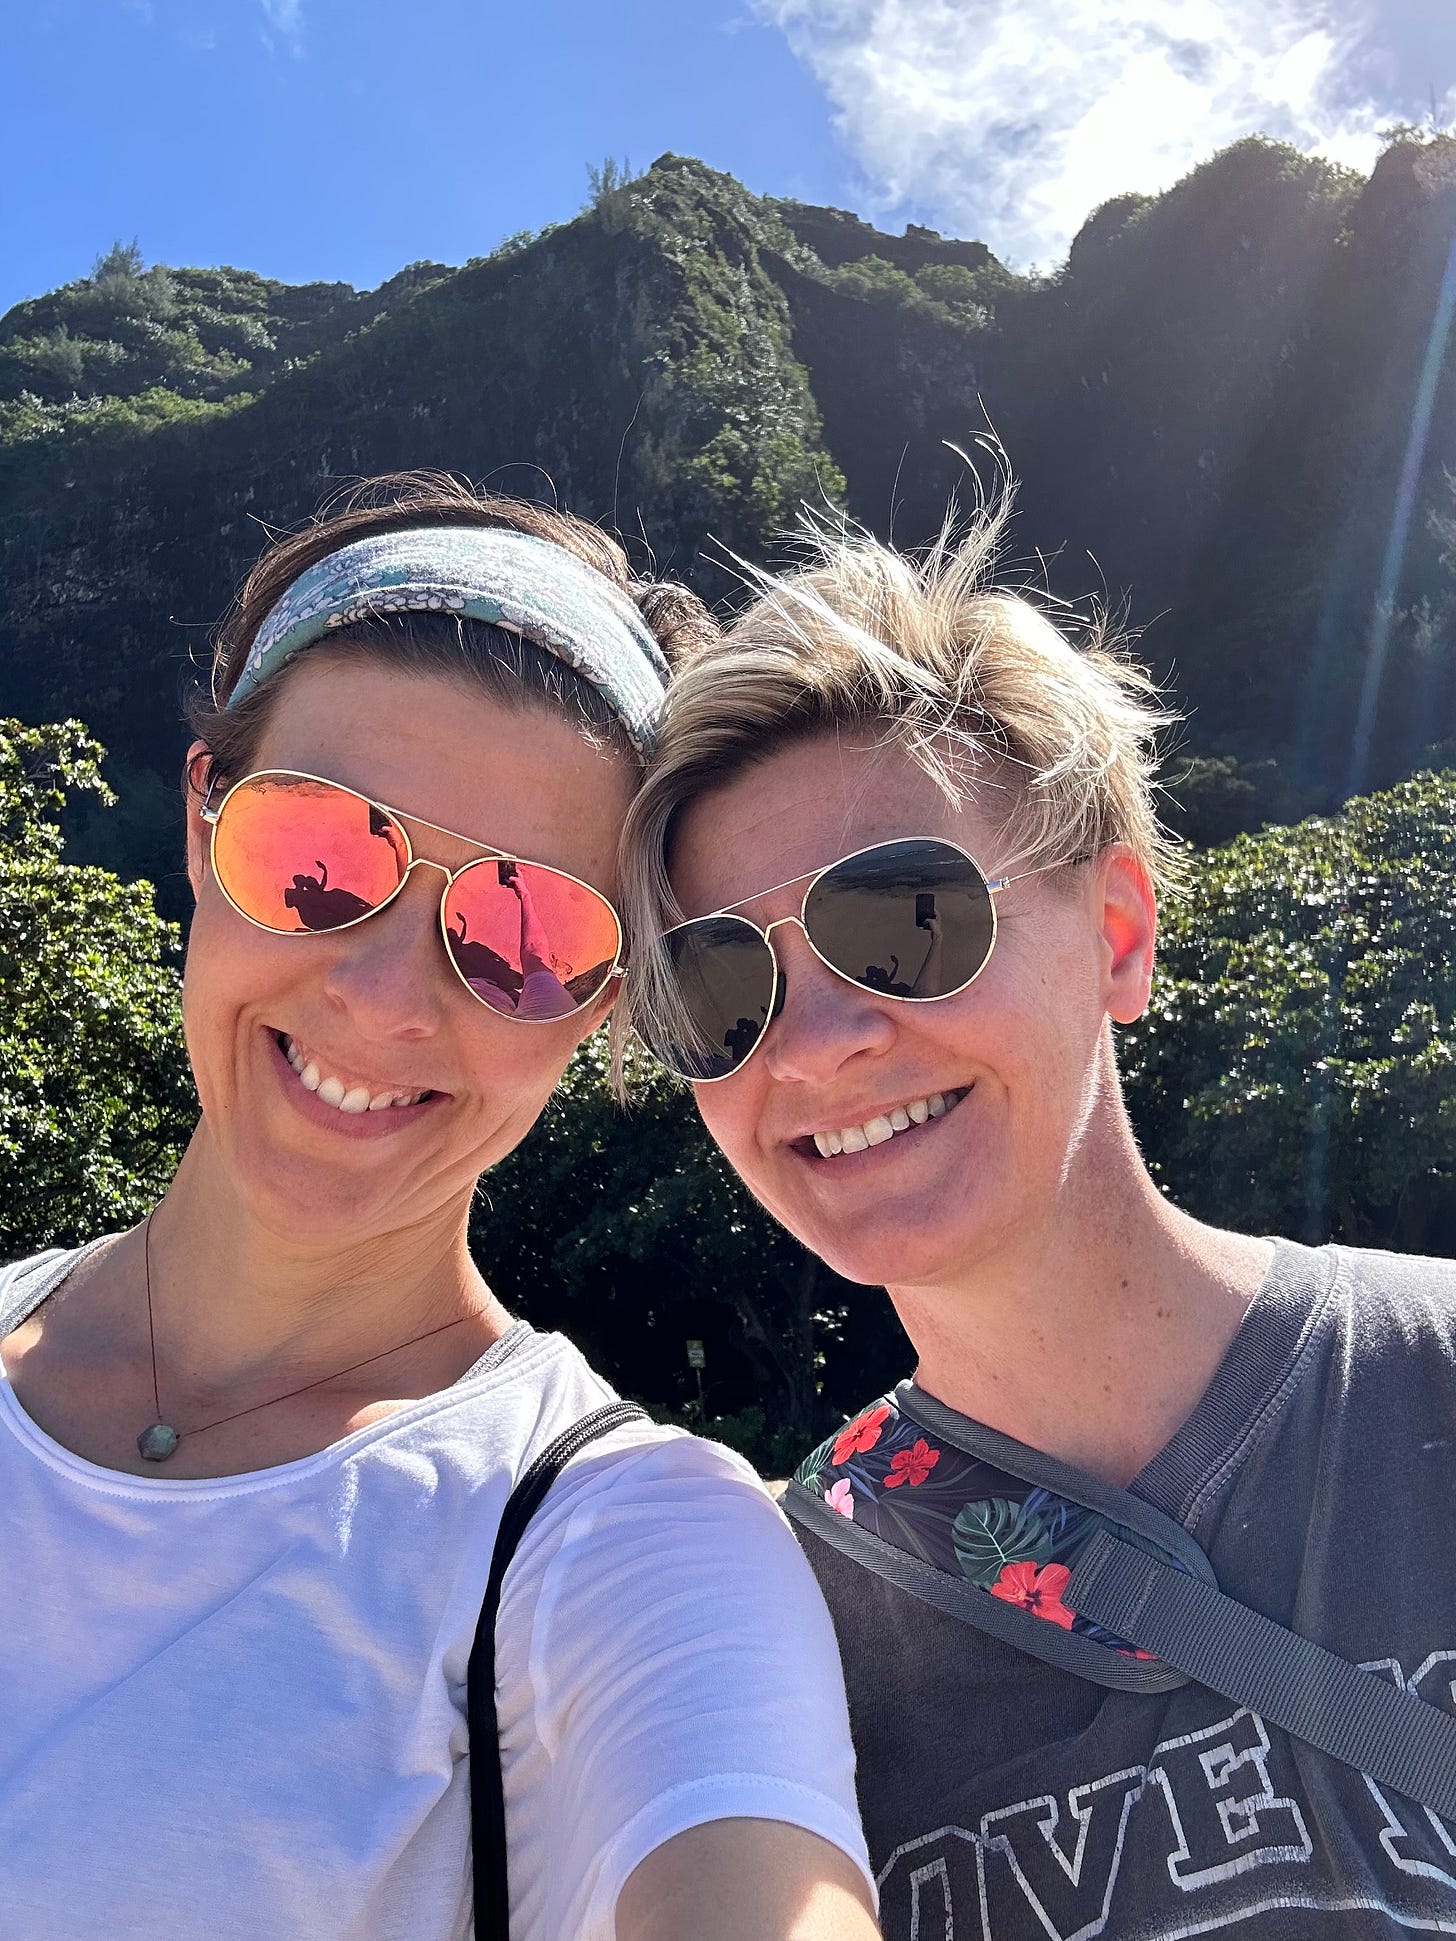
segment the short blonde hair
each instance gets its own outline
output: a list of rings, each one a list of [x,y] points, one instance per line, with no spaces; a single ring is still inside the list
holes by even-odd
[[[745,568],[755,599],[734,625],[690,655],[672,679],[654,758],[628,813],[623,839],[621,893],[632,961],[617,1022],[617,1070],[632,1028],[679,1019],[656,938],[682,918],[666,868],[674,827],[687,805],[791,741],[842,728],[872,728],[926,770],[956,804],[976,785],[997,785],[1003,794],[1002,832],[1010,847],[997,866],[1032,867],[1094,856],[1115,843],[1125,844],[1159,889],[1174,875],[1175,849],[1154,807],[1159,734],[1172,721],[1151,678],[1131,661],[1104,614],[1055,623],[1042,603],[991,580],[1012,503],[1010,487],[964,522],[949,519],[935,543],[918,556],[898,551],[844,520],[806,522],[804,564],[780,578]]]

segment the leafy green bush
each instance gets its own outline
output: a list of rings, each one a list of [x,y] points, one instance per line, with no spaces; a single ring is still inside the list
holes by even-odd
[[[141,1217],[168,1182],[196,1114],[180,1027],[176,931],[156,917],[149,884],[124,884],[106,871],[64,863],[58,817],[69,790],[110,796],[96,765],[102,751],[77,721],[37,729],[0,719],[0,1260],[47,1245],[72,1243]]]
[[[867,301],[886,302],[897,307],[912,308],[926,303],[928,299],[914,278],[882,257],[871,255],[843,265],[826,273],[826,281],[835,289]]]
[[[1121,1041],[1129,1101],[1146,1156],[1164,1188],[1197,1215],[1237,1228],[1417,1251],[1456,1254],[1456,775],[1422,775],[1388,792],[1352,801],[1341,815],[1245,836],[1198,859],[1190,893],[1166,909],[1152,1008]]]

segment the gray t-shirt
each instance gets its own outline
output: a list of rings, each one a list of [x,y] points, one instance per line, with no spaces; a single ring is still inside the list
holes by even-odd
[[[1456,1932],[1456,1827],[1197,1685],[1155,1695],[1108,1690],[1041,1662],[916,1599],[800,1528],[835,1620],[847,1677],[863,1811],[887,1941],[1166,1941],[1224,1931],[1262,1941]],[[1132,1492],[1183,1523],[1205,1550],[1226,1593],[1453,1713],[1456,1706],[1456,1264],[1280,1242],[1269,1275],[1194,1414],[1130,1485]]]

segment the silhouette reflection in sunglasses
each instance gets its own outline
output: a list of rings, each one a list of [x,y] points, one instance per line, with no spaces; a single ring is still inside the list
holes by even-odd
[[[911,986],[898,984],[894,981],[899,968],[899,957],[891,953],[889,969],[876,965],[867,965],[859,981],[867,988],[888,994],[905,995],[910,991]]]
[[[331,929],[351,922],[369,913],[376,906],[344,888],[329,888],[327,865],[320,859],[316,859],[317,876],[294,874],[291,887],[282,892],[284,905],[295,910],[304,929],[317,931]]]
[[[490,1002],[500,1001],[496,1008],[515,1010],[524,980],[520,972],[512,968],[503,957],[483,943],[468,939],[465,916],[460,914],[458,930],[450,929],[451,951],[456,965],[468,984]]]
[[[734,1027],[724,1034],[723,1045],[736,1062],[747,1056],[757,1042],[763,1028],[762,1021],[741,1016]]]
[[[589,993],[601,980],[605,966],[562,983],[551,956],[549,940],[534,906],[528,885],[515,862],[501,861],[497,867],[497,881],[517,898],[519,931],[518,968],[487,946],[467,939],[466,917],[459,913],[459,931],[450,930],[454,960],[471,988],[495,1009],[540,1022],[569,1015],[577,1009],[580,1001],[571,984]]]

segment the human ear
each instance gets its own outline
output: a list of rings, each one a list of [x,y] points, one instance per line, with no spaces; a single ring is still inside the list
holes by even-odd
[[[205,742],[198,740],[190,744],[184,763],[183,779],[185,800],[187,871],[195,901],[199,898],[206,871],[209,831],[201,816],[201,807],[207,787],[206,765],[211,753]]]
[[[1142,1015],[1148,1005],[1155,957],[1157,918],[1155,891],[1146,868],[1125,845],[1117,844],[1106,852],[1099,865],[1097,892],[1100,909],[1099,925],[1104,961],[1104,1003],[1108,1015],[1118,1024],[1129,1024]]]

